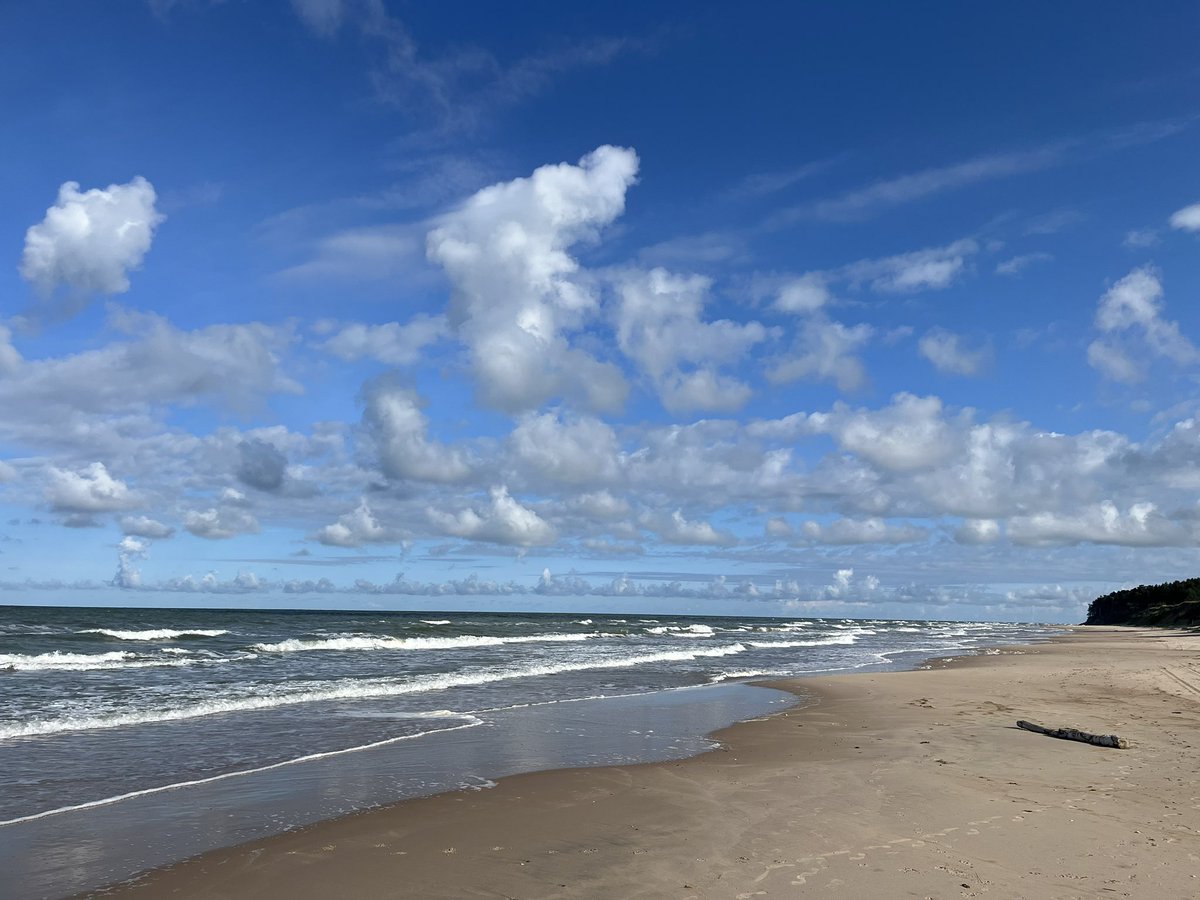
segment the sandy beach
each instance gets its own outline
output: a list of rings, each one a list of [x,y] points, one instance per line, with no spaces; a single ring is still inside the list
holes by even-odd
[[[528,774],[504,779],[496,788],[409,801],[196,858],[105,893],[122,897],[263,898],[271,897],[734,898],[813,896],[878,897],[1190,897],[1200,894],[1200,793],[1195,748],[1200,745],[1200,634],[1091,627],[1075,630],[1052,642],[933,663],[916,671],[821,677],[772,684],[804,695],[809,705],[718,733],[721,749],[685,761]],[[1018,731],[1017,719],[1119,735],[1133,742],[1129,750],[1106,749]]]

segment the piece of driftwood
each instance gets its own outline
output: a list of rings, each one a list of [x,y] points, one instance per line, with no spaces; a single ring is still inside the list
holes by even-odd
[[[1115,735],[1108,735],[1094,734],[1071,728],[1065,728],[1049,729],[1027,721],[1020,720],[1016,723],[1018,728],[1060,739],[1083,742],[1099,746],[1120,749],[1126,749],[1130,746],[1128,741]]]

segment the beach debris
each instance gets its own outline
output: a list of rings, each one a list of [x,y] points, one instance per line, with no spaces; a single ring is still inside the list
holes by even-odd
[[[1083,742],[1099,746],[1120,749],[1128,749],[1130,745],[1128,741],[1115,735],[1104,735],[1091,733],[1072,728],[1055,728],[1051,729],[1023,720],[1017,720],[1017,728],[1061,739]]]

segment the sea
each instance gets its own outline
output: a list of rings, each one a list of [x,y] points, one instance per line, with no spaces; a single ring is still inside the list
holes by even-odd
[[[771,714],[797,702],[796,696],[748,684],[756,680],[858,670],[913,667],[934,656],[986,652],[1000,645],[1044,640],[1060,629],[1044,625],[926,621],[586,615],[67,608],[0,606],[0,869],[12,898],[66,896],[121,881],[188,856],[409,797],[454,790],[487,790],[496,778],[523,771],[677,758],[712,748],[708,733],[740,720]]]

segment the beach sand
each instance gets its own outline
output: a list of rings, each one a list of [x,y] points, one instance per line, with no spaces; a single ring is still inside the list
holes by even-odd
[[[1200,635],[1132,629],[1077,629],[1052,642],[934,663],[921,670],[811,678],[776,684],[810,697],[811,705],[720,732],[721,749],[689,760],[624,767],[546,772],[506,778],[495,789],[412,800],[189,860],[112,891],[120,897],[230,898],[737,898],[835,896],[855,898],[931,897],[1200,897]],[[1127,737],[1132,749],[1107,749],[1016,730],[1018,719]]]

